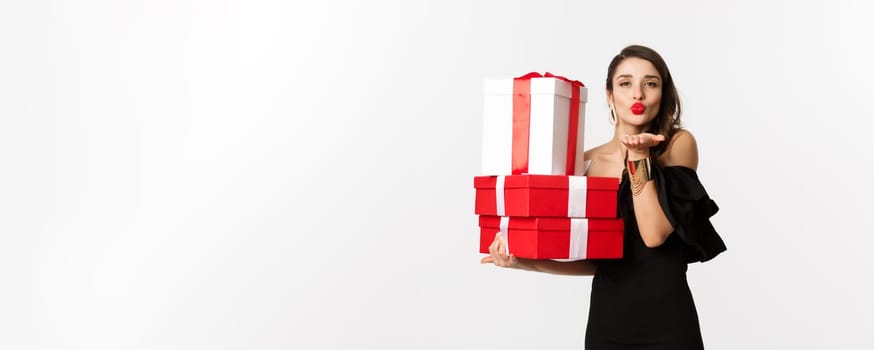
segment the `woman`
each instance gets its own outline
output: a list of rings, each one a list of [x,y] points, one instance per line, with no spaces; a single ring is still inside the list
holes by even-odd
[[[707,261],[726,249],[724,244],[708,220],[718,209],[701,185],[696,174],[698,159],[696,141],[690,132],[680,127],[680,104],[677,92],[667,66],[658,53],[646,47],[634,45],[623,49],[610,63],[606,82],[607,98],[615,124],[614,137],[608,142],[584,153],[588,163],[587,176],[620,177],[618,211],[625,224],[624,259],[563,262],[548,260],[521,259],[506,255],[504,243],[498,234],[490,247],[490,254],[480,261],[506,267],[564,275],[594,275],[586,337],[586,349],[702,349],[703,345],[696,310],[686,279],[687,263],[697,261]]]

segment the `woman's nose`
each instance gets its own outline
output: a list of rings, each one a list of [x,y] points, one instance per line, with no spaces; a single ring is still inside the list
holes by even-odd
[[[636,100],[643,100],[645,96],[644,95],[643,88],[640,84],[633,89],[633,98]]]

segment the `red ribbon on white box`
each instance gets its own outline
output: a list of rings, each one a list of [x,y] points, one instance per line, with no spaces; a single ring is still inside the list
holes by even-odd
[[[513,79],[513,113],[511,174],[518,175],[528,173],[530,122],[530,111],[531,103],[530,84],[532,78],[555,78],[571,84],[571,94],[568,123],[568,132],[565,175],[574,175],[576,156],[579,108],[581,96],[581,90],[584,86],[581,82],[552,74],[548,72],[543,74],[532,72]]]

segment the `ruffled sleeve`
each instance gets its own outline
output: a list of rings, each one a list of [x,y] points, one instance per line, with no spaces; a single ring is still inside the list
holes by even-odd
[[[689,168],[681,166],[670,166],[662,168],[654,165],[653,174],[658,190],[658,196],[660,204],[667,218],[674,228],[674,233],[678,235],[687,246],[687,262],[706,262],[726,250],[726,246],[709,220],[719,209],[715,202],[709,198],[695,171]]]

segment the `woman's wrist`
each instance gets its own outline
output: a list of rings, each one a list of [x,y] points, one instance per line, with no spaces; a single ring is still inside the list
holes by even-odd
[[[644,159],[649,157],[649,150],[648,148],[644,150],[638,150],[630,149],[629,147],[627,157],[628,157],[627,161],[634,161]]]
[[[639,160],[628,160],[626,164],[627,172],[630,180],[632,193],[634,196],[638,196],[643,190],[646,183],[652,180],[651,163],[651,158],[644,158]]]
[[[523,270],[534,271],[539,271],[536,266],[536,259],[519,258],[515,258],[516,262],[516,266],[513,267]]]

